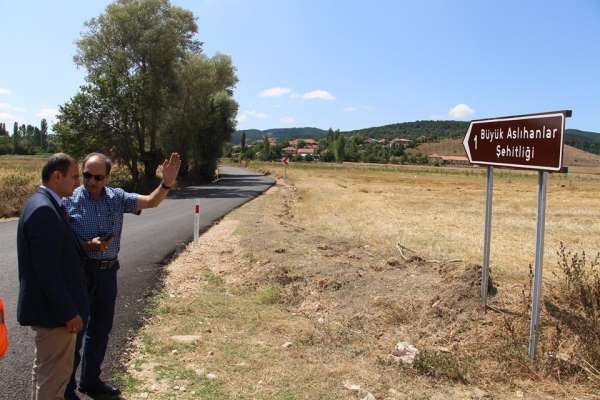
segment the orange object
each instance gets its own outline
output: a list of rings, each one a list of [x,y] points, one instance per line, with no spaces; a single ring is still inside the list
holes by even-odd
[[[4,316],[4,305],[1,297],[0,299],[0,358],[4,356],[8,348],[8,334]]]

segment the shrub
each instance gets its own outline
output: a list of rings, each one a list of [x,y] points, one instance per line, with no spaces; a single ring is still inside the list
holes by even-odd
[[[420,352],[416,357],[413,365],[417,372],[420,374],[436,378],[449,379],[447,380],[464,383],[467,383],[465,366],[451,353],[435,351],[429,351],[425,350]]]
[[[590,261],[584,251],[580,254],[569,250],[561,242],[558,253],[560,272],[556,276],[560,279],[561,287],[560,296],[568,306],[568,311],[555,309],[555,315],[560,315],[563,322],[578,338],[577,351],[585,363],[591,364],[593,368],[600,369],[600,252]]]

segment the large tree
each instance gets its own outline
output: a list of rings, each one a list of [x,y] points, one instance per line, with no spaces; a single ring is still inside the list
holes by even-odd
[[[235,130],[235,123],[234,119],[238,109],[237,103],[232,99],[233,88],[237,81],[234,67],[229,57],[221,54],[208,58],[201,54],[188,54],[177,70],[177,89],[170,98],[168,111],[161,127],[161,140],[168,151],[179,151],[185,164],[190,161],[192,173],[199,178],[211,178],[216,168],[217,159],[221,156],[223,142],[230,140],[231,135]]]
[[[237,104],[231,99],[233,87],[237,81],[234,68],[228,57],[219,55],[210,59],[202,54],[201,43],[194,37],[198,27],[192,12],[171,5],[168,0],[118,0],[108,6],[103,14],[86,23],[87,30],[77,44],[78,50],[74,61],[87,70],[86,84],[71,100],[61,107],[57,122],[53,128],[58,135],[61,146],[76,155],[93,150],[107,152],[130,169],[135,181],[139,176],[138,164],[143,164],[145,178],[152,179],[161,160],[170,151],[179,151],[184,159],[183,174],[192,157],[205,153],[197,149],[206,137],[211,141],[222,136],[222,132],[206,131],[207,127],[215,125],[213,113],[219,113],[221,108],[213,106],[219,93],[224,93],[230,102],[225,120],[216,125],[220,128],[229,128],[225,122],[234,117],[237,111]]]

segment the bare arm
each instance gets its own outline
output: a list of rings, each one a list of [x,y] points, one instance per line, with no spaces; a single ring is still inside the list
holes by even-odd
[[[172,153],[169,160],[165,160],[163,164],[163,180],[159,186],[154,191],[148,195],[138,195],[138,210],[157,207],[165,198],[171,186],[175,184],[176,179],[181,163],[180,157],[178,153]]]

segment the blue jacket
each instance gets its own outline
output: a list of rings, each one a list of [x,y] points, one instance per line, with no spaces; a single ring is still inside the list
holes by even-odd
[[[18,265],[20,286],[17,313],[17,318],[20,325],[53,328],[63,326],[78,314],[86,322],[89,312],[89,307],[84,268],[84,254],[75,235],[70,226],[63,211],[45,188],[41,188],[27,201],[19,220],[17,236]]]

